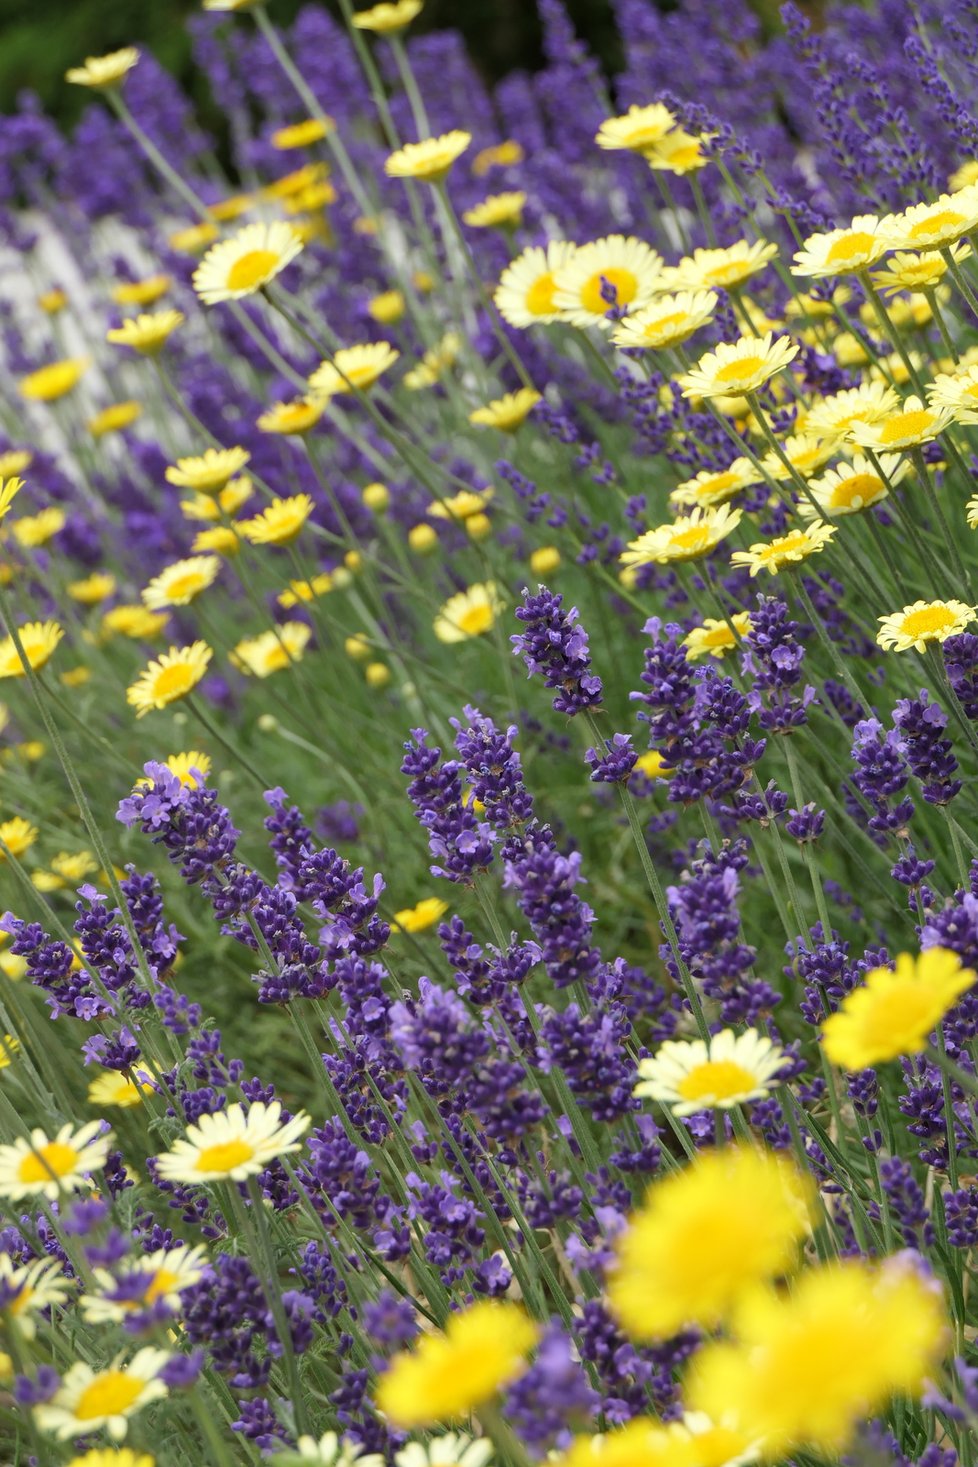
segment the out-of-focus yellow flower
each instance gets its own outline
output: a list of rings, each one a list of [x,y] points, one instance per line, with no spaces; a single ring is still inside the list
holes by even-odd
[[[284,609],[291,609],[298,605],[305,604],[328,593],[333,588],[333,578],[329,573],[323,572],[314,576],[309,580],[292,580],[289,585],[277,598],[278,604]]]
[[[121,604],[107,611],[102,618],[102,628],[105,633],[122,635],[135,640],[151,640],[160,635],[165,628],[168,618],[167,613],[155,613],[140,605]]]
[[[58,400],[73,390],[91,364],[88,356],[62,359],[39,369],[21,379],[19,385],[21,396],[28,400],[47,402]]]
[[[716,471],[704,470],[677,486],[669,495],[671,502],[680,505],[707,507],[719,505],[731,499],[744,489],[760,482],[759,472],[747,458],[739,457],[724,470]]]
[[[525,153],[521,144],[515,140],[507,140],[501,143],[482,149],[474,158],[471,165],[472,173],[477,177],[483,177],[494,168],[511,167],[524,161]]]
[[[397,911],[394,916],[392,926],[401,931],[412,934],[427,930],[440,920],[449,909],[447,903],[436,897],[429,897],[422,900],[413,907]]]
[[[438,546],[438,536],[436,530],[430,525],[423,522],[410,528],[407,537],[409,548],[417,554],[428,554]]]
[[[180,458],[175,466],[168,467],[165,472],[165,481],[176,486],[214,495],[220,492],[250,461],[250,453],[242,447],[236,446],[231,448],[219,449],[209,448],[200,456]]]
[[[368,686],[375,690],[380,690],[391,682],[391,671],[384,662],[372,661],[364,668],[364,677]]]
[[[428,514],[435,518],[461,522],[473,515],[481,513],[494,496],[494,488],[488,487],[482,490],[461,490],[452,497],[432,502],[428,507]]]
[[[185,227],[169,235],[169,245],[176,251],[196,256],[200,254],[219,237],[216,224],[208,220]]]
[[[66,306],[68,302],[68,296],[62,288],[53,288],[38,297],[38,305],[47,315],[55,315],[60,313]]]
[[[62,627],[56,622],[50,620],[43,622],[31,622],[18,629],[22,650],[32,670],[37,671],[44,667],[53,655],[64,634]],[[0,679],[25,676],[25,670],[12,636],[7,635],[0,642]]]
[[[434,633],[441,642],[451,644],[467,640],[490,631],[504,605],[495,582],[491,582],[476,584],[450,598],[444,603],[434,621]]]
[[[903,952],[895,959],[895,969],[875,966],[864,975],[863,982],[843,997],[838,1009],[823,1022],[822,1043],[830,1062],[851,1071],[862,1070],[899,1057],[924,1053],[931,1035],[949,1009],[978,981],[978,974],[962,965],[959,954],[936,945],[921,952],[917,957]]]
[[[420,180],[433,183],[441,181],[447,174],[456,160],[468,147],[471,142],[471,134],[463,130],[455,129],[443,135],[408,144],[391,154],[384,163],[385,171],[390,177]]]
[[[155,355],[162,349],[169,337],[185,320],[184,313],[171,309],[153,313],[141,313],[134,317],[126,319],[120,327],[110,329],[106,334],[106,340],[112,344],[129,347],[143,355]]]
[[[272,133],[270,141],[274,148],[281,151],[287,151],[308,147],[322,140],[335,130],[335,122],[327,116],[311,118],[278,129]]]
[[[176,562],[165,568],[151,580],[141,593],[144,604],[152,610],[157,611],[166,607],[187,605],[214,582],[220,570],[220,560],[214,555],[200,555]]]
[[[139,281],[123,281],[113,286],[110,292],[111,298],[116,304],[141,306],[154,304],[172,287],[172,277],[165,274],[156,274]]]
[[[43,546],[62,530],[66,521],[65,512],[58,506],[50,506],[33,515],[20,517],[10,523],[9,532],[15,541],[24,548],[31,549]]]
[[[36,842],[38,835],[38,828],[22,817],[14,817],[0,824],[0,840],[5,848],[0,853],[0,860],[6,860],[8,853],[18,859]]]
[[[214,245],[203,258],[193,277],[194,289],[206,305],[212,305],[249,296],[269,283],[301,252],[302,242],[290,224],[280,221],[258,222],[247,225],[231,238]]]
[[[101,571],[93,573],[87,577],[68,583],[67,588],[69,595],[83,605],[96,605],[105,600],[114,592],[116,585],[115,576],[108,572]]]
[[[309,379],[311,392],[322,399],[353,391],[365,391],[393,366],[400,353],[387,342],[376,342],[338,349],[331,360],[322,362]]]
[[[705,167],[709,161],[705,148],[710,135],[695,135],[678,128],[642,153],[651,170],[668,172],[681,177]]]
[[[277,545],[288,543],[300,533],[314,508],[314,500],[307,494],[272,500],[260,514],[248,520],[239,522],[238,529],[251,543]]]
[[[625,150],[643,153],[660,142],[676,125],[676,117],[664,104],[655,103],[647,105],[632,105],[625,114],[613,117],[603,122],[595,138],[597,145],[604,150]]]
[[[386,485],[380,482],[374,482],[365,486],[361,492],[361,499],[366,508],[377,514],[381,514],[389,507],[391,500],[390,491]]]
[[[612,343],[624,349],[665,349],[681,344],[711,319],[719,298],[714,291],[694,290],[659,296],[650,304],[630,315],[616,326],[612,335]]]
[[[140,53],[136,47],[128,47],[97,57],[87,57],[83,66],[71,68],[65,73],[65,80],[71,84],[83,86],[97,90],[106,90],[118,87],[140,59]]]
[[[530,568],[534,575],[540,577],[546,577],[553,574],[559,567],[561,563],[560,551],[554,546],[543,546],[532,551],[529,560]]]
[[[311,636],[311,629],[307,624],[295,621],[287,621],[255,637],[240,640],[230,654],[230,662],[243,674],[263,679],[301,660]]]
[[[210,218],[219,223],[234,222],[254,206],[254,199],[250,194],[238,193],[217,201],[207,206],[207,213]]]
[[[395,34],[406,28],[421,13],[423,0],[383,0],[383,2],[353,15],[351,21],[355,28],[382,34]]]
[[[394,324],[404,316],[406,308],[406,303],[403,293],[399,290],[393,289],[373,296],[367,303],[368,312],[377,323],[385,325]]]
[[[122,431],[132,425],[142,414],[142,406],[137,400],[128,400],[108,406],[87,422],[88,429],[93,437],[99,438],[113,432]]]
[[[465,211],[462,216],[465,223],[474,228],[515,228],[520,224],[527,196],[523,191],[509,191],[490,196]]]
[[[137,679],[127,690],[127,702],[136,709],[136,716],[141,717],[153,710],[159,710],[187,696],[204,677],[213,654],[211,648],[201,639],[192,644],[182,647],[173,646],[157,660],[151,661]]]
[[[263,432],[280,435],[302,435],[310,431],[319,422],[324,410],[323,402],[308,398],[299,398],[287,403],[280,402],[275,404],[257,419],[257,427]]]
[[[229,557],[237,555],[241,548],[241,540],[234,526],[230,525],[214,525],[198,532],[192,543],[194,553],[205,557],[211,555]]]
[[[15,477],[4,479],[0,477],[0,521],[6,516],[12,507],[15,497],[23,487],[23,480]]]
[[[515,432],[540,400],[542,395],[534,389],[524,387],[473,411],[469,416],[469,421],[478,426],[494,427],[506,432]]]

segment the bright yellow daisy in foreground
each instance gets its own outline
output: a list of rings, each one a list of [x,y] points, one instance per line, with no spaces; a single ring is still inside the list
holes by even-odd
[[[19,385],[21,396],[28,400],[48,402],[57,400],[71,392],[92,363],[87,356],[59,360],[35,371],[21,379]]]
[[[303,250],[302,240],[290,224],[278,220],[270,222],[257,222],[246,225],[231,238],[214,245],[203,258],[193,276],[193,287],[205,304],[211,305],[248,296],[271,282]]]
[[[23,652],[31,669],[37,671],[44,667],[53,655],[64,634],[60,625],[53,621],[29,623],[17,629]],[[20,653],[11,635],[0,640],[0,679],[25,676],[25,670]]]
[[[912,649],[922,653],[930,642],[943,642],[949,637],[963,631],[975,618],[976,608],[951,598],[929,602],[921,600],[904,607],[901,611],[879,617],[881,628],[877,635],[877,643],[886,650],[904,651]]]
[[[310,431],[321,419],[324,409],[324,403],[307,398],[299,398],[287,403],[283,402],[276,403],[264,413],[258,417],[256,425],[263,432],[285,436],[302,435]]]
[[[471,144],[471,134],[463,130],[455,129],[445,134],[414,143],[408,143],[388,157],[384,166],[387,175],[394,178],[417,179],[433,183],[441,181],[447,174],[456,160]]]
[[[616,1247],[617,1258],[608,1283],[608,1302],[625,1331],[635,1340],[665,1339],[693,1323],[708,1329],[727,1320],[742,1298],[760,1283],[777,1278],[787,1270],[811,1226],[814,1185],[781,1156],[739,1146],[700,1154],[690,1165],[652,1185],[642,1206],[633,1214]]]
[[[213,583],[220,571],[220,559],[213,555],[203,555],[181,560],[167,567],[151,580],[141,593],[144,604],[152,610],[159,610],[169,606],[180,606],[190,604],[199,594]]]
[[[272,500],[259,515],[239,523],[238,530],[253,544],[279,545],[288,543],[298,536],[316,505],[308,493]]]
[[[55,1201],[60,1193],[80,1190],[93,1186],[90,1174],[104,1165],[113,1141],[112,1133],[104,1131],[102,1120],[95,1120],[76,1130],[68,1122],[50,1139],[42,1129],[33,1129],[29,1141],[21,1136],[10,1144],[0,1146],[0,1195],[14,1202],[38,1194]]]
[[[736,1341],[708,1343],[696,1355],[688,1379],[688,1404],[763,1444],[763,1456],[770,1461],[782,1461],[798,1450],[836,1458],[867,1419],[881,1413],[891,1395],[919,1395],[938,1369],[947,1334],[946,1310],[938,1282],[917,1270],[906,1254],[875,1262],[848,1260],[809,1270],[786,1292],[757,1291],[738,1313]]]
[[[616,326],[612,335],[612,343],[624,349],[664,349],[681,344],[711,319],[719,299],[715,292],[707,290],[686,290],[659,296],[650,304],[630,315]]]
[[[350,22],[356,28],[382,34],[396,33],[405,28],[419,15],[422,9],[423,0],[384,0],[384,2],[354,14]]]
[[[171,1357],[170,1352],[151,1347],[139,1350],[129,1361],[119,1354],[106,1369],[95,1373],[87,1363],[77,1362],[66,1371],[58,1390],[48,1403],[34,1407],[34,1419],[40,1428],[60,1440],[65,1441],[102,1429],[114,1440],[124,1440],[128,1427],[128,1418],[168,1394],[168,1388],[159,1375]]]
[[[149,1455],[126,1448],[109,1447],[111,1448],[93,1448],[81,1456],[73,1457],[66,1467],[155,1467],[154,1459]]]
[[[636,310],[646,305],[660,288],[659,278],[662,268],[662,260],[659,254],[643,240],[619,234],[605,237],[578,247],[555,273],[554,304],[560,318],[582,328],[595,326],[610,330],[613,324],[607,316],[612,304],[603,293],[607,285],[614,289],[616,307]]]
[[[201,1183],[228,1180],[240,1182],[261,1172],[273,1159],[300,1150],[300,1138],[311,1123],[310,1116],[301,1110],[287,1122],[281,1119],[281,1103],[277,1100],[270,1103],[255,1102],[246,1109],[240,1102],[234,1102],[225,1111],[201,1115],[197,1123],[189,1126],[185,1136],[177,1140],[170,1151],[157,1157],[157,1168],[162,1179],[184,1183]]]
[[[919,397],[909,396],[898,411],[872,422],[853,421],[849,430],[850,439],[860,446],[877,452],[916,447],[932,441],[949,425],[953,416],[950,410],[933,404],[928,408]]]
[[[331,360],[322,362],[309,379],[310,388],[317,397],[326,398],[353,391],[365,391],[393,366],[400,354],[388,341],[374,342],[338,349]]]
[[[311,629],[307,624],[296,621],[288,621],[255,637],[239,641],[229,655],[233,665],[245,675],[263,679],[301,660],[311,636]]]
[[[849,226],[809,236],[794,257],[793,274],[813,278],[858,272],[876,263],[890,246],[880,227],[880,220],[874,214],[855,217]]]
[[[619,558],[624,566],[638,567],[652,563],[663,564],[697,559],[711,552],[739,525],[743,512],[726,504],[713,508],[694,508],[688,516],[648,531],[632,542]]]
[[[830,1062],[855,1072],[901,1056],[922,1053],[942,1017],[978,979],[978,974],[964,967],[958,954],[936,945],[921,952],[917,957],[904,952],[896,958],[895,970],[880,966],[867,971],[861,985],[845,995],[837,1011],[828,1017],[822,1027],[823,1046]]]
[[[427,930],[442,918],[449,909],[447,903],[438,898],[430,897],[424,899],[411,908],[399,910],[395,914],[392,925],[403,932],[416,933]]]
[[[532,410],[541,399],[541,394],[532,388],[522,388],[515,392],[505,394],[502,398],[494,400],[470,413],[469,421],[478,426],[494,427],[507,432],[513,432],[521,425]]]
[[[157,660],[151,661],[136,681],[127,690],[127,702],[136,709],[137,717],[141,717],[151,711],[161,709],[187,696],[198,685],[205,675],[213,654],[206,642],[200,640],[183,647],[172,647]]]
[[[152,356],[159,352],[169,337],[185,320],[184,313],[172,309],[153,313],[141,313],[124,321],[120,327],[111,329],[106,333],[106,340],[112,344],[129,347],[144,355]]]
[[[682,1041],[664,1040],[653,1056],[638,1061],[639,1081],[632,1089],[635,1096],[653,1100],[667,1106],[678,1116],[687,1116],[706,1109],[724,1109],[764,1097],[775,1087],[775,1077],[786,1061],[783,1050],[767,1037],[752,1028],[737,1036],[732,1029],[725,1029],[712,1036],[708,1047],[703,1040]]]
[[[732,614],[729,621],[706,617],[701,625],[692,629],[683,641],[688,661],[706,656],[721,658],[728,652],[734,650],[751,631],[751,616],[747,611]]]
[[[751,577],[757,576],[762,570],[774,575],[822,551],[837,532],[837,527],[824,524],[820,521],[813,521],[807,528],[790,531],[767,542],[759,542],[752,545],[745,551],[735,551],[731,557],[732,565],[749,567]]]
[[[625,114],[610,118],[603,122],[595,138],[597,145],[604,150],[623,150],[643,152],[661,141],[676,125],[676,117],[664,104],[655,103],[647,105],[632,105]]]
[[[953,194],[942,194],[935,200],[911,206],[899,214],[890,216],[881,221],[881,231],[886,237],[888,249],[935,251],[946,248],[978,228],[978,187],[972,184]]]
[[[241,446],[220,449],[208,448],[203,455],[177,459],[176,465],[167,468],[164,476],[167,482],[175,486],[213,495],[223,490],[230,480],[242,470],[250,460],[250,453]]]
[[[87,57],[83,66],[71,68],[65,73],[65,80],[72,84],[99,90],[109,89],[120,85],[132,68],[139,62],[140,54],[136,47],[127,47],[98,57]]]
[[[770,331],[761,336],[744,337],[734,343],[722,343],[713,351],[707,352],[690,372],[680,378],[684,397],[710,398],[755,393],[797,356],[800,347],[785,336],[774,338]]]
[[[537,1328],[517,1304],[482,1300],[449,1317],[444,1332],[421,1335],[413,1349],[396,1354],[377,1384],[375,1398],[380,1411],[397,1426],[408,1429],[439,1424],[463,1416],[487,1403],[526,1368],[525,1357],[537,1339]]]
[[[818,507],[817,512],[810,502],[801,499],[797,511],[804,517],[808,518],[820,513],[832,518],[866,511],[887,497],[890,488],[902,481],[910,469],[909,463],[896,454],[882,454],[875,463],[863,455],[855,454],[850,462],[841,462],[818,478],[810,481],[808,488]]]
[[[546,247],[531,246],[518,255],[503,272],[494,295],[495,304],[506,323],[518,328],[525,328],[538,323],[546,323],[560,320],[560,312],[555,303],[556,275],[572,256],[576,247],[570,242],[558,240],[549,242]]]
[[[448,599],[442,606],[433,623],[435,635],[441,642],[449,644],[460,642],[487,633],[494,625],[503,603],[495,582],[477,583]]]

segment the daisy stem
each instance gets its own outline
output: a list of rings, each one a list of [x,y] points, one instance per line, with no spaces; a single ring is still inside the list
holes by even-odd
[[[289,1384],[298,1432],[306,1432],[308,1425],[305,1395],[301,1382],[289,1323],[283,1306],[279,1284],[279,1273],[263,1197],[256,1179],[249,1176],[246,1185],[251,1206],[246,1206],[235,1184],[230,1182],[228,1189],[244,1230],[251,1241],[248,1251],[250,1256],[262,1260],[266,1277],[262,1280],[281,1347],[285,1371]]]
[[[205,729],[246,772],[255,782],[262,791],[273,787],[274,782],[265,779],[235,745],[229,741],[210,718],[196,698],[188,695],[185,701]]]
[[[865,700],[838,649],[828,636],[821,618],[818,614],[804,585],[803,576],[800,572],[793,580],[794,589],[805,610],[806,615],[837,673],[861,709],[865,707]]]
[[[136,121],[120,93],[113,88],[107,94],[108,100],[120,119],[159,174],[168,182],[170,186],[198,217],[205,221],[210,219],[206,205],[172,166]]]
[[[954,1062],[947,1054],[941,1040],[938,1047],[928,1044],[925,1051],[926,1055],[941,1071],[942,1075],[946,1075],[961,1086],[969,1095],[978,1095],[978,1076],[965,1070]]]
[[[971,592],[971,578],[964,565],[946,518],[940,496],[928,470],[921,447],[916,447],[911,450],[911,457],[921,484],[939,525],[953,571],[963,589]]]

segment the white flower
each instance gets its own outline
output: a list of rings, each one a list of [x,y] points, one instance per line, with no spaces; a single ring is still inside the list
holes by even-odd
[[[649,1098],[670,1107],[678,1117],[714,1108],[724,1109],[765,1096],[772,1087],[772,1081],[785,1062],[784,1052],[767,1037],[752,1028],[738,1036],[729,1028],[711,1037],[709,1048],[703,1040],[663,1042],[653,1057],[640,1060],[638,1067],[639,1081],[633,1092],[636,1096]]]
[[[281,1122],[281,1103],[277,1100],[270,1103],[255,1102],[246,1110],[240,1102],[235,1102],[224,1111],[201,1115],[197,1123],[189,1126],[185,1137],[176,1141],[171,1150],[157,1158],[158,1173],[163,1180],[187,1183],[202,1183],[223,1180],[241,1181],[262,1171],[270,1161],[299,1149],[299,1139],[310,1125],[310,1117],[302,1111],[287,1122]]]

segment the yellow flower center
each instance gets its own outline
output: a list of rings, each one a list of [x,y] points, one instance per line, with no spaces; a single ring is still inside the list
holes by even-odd
[[[74,1416],[81,1421],[91,1421],[124,1413],[134,1405],[143,1391],[145,1382],[138,1378],[129,1377],[122,1370],[112,1370],[99,1375],[82,1391],[74,1410]]]
[[[850,508],[859,509],[865,504],[874,502],[883,488],[882,481],[872,473],[855,474],[845,481],[835,486],[832,492],[830,503],[832,508]]]
[[[709,548],[710,540],[710,533],[708,527],[701,524],[697,524],[687,529],[674,532],[671,538],[669,548],[673,550],[698,551]]]
[[[751,266],[749,262],[740,260],[721,263],[707,270],[704,275],[704,279],[710,284],[725,285],[738,283],[748,277],[751,272]]]
[[[145,1292],[143,1300],[147,1303],[151,1303],[171,1292],[178,1279],[178,1275],[164,1268],[157,1270]]]
[[[881,442],[885,444],[914,438],[927,432],[933,423],[935,414],[926,409],[919,409],[899,414],[883,423],[880,429]]]
[[[676,327],[685,325],[688,319],[688,312],[679,311],[662,316],[647,324],[646,333],[650,336],[654,336],[659,333],[668,331]]]
[[[746,1068],[730,1060],[712,1060],[698,1066],[683,1078],[676,1087],[683,1100],[708,1102],[728,1100],[750,1092],[756,1088],[756,1078]]]
[[[255,1154],[254,1148],[242,1139],[236,1138],[229,1141],[215,1144],[201,1149],[193,1168],[199,1173],[223,1174],[228,1173],[240,1165],[251,1160]]]
[[[956,617],[944,603],[936,603],[908,614],[903,620],[901,628],[903,635],[915,638],[934,636],[954,625]]]
[[[865,231],[853,231],[847,233],[833,243],[826,256],[826,264],[847,264],[856,262],[873,250],[875,242],[874,235]]]
[[[757,355],[750,355],[727,362],[717,369],[716,376],[717,381],[730,386],[742,385],[750,381],[757,373],[763,369],[764,363],[763,359]]]
[[[232,290],[247,290],[252,288],[266,280],[278,262],[279,257],[276,252],[264,248],[247,252],[234,262],[228,272],[226,287]]]
[[[956,211],[945,209],[927,217],[914,224],[909,231],[909,237],[914,240],[922,237],[929,237],[937,233],[944,233],[957,230],[960,226],[966,223],[966,217]]]
[[[699,640],[702,646],[713,649],[726,648],[733,648],[736,644],[736,638],[727,625],[721,625],[704,632]]]
[[[171,599],[188,598],[192,597],[205,587],[207,581],[197,572],[186,572],[171,578],[166,587],[166,592]]]
[[[967,385],[964,389],[964,395],[965,395],[971,398],[978,398],[978,382],[974,382]]]
[[[797,531],[776,539],[761,552],[762,559],[766,562],[774,561],[804,549],[808,548],[808,541],[804,531]]]
[[[349,381],[356,385],[369,385],[378,375],[378,364],[371,362],[348,368],[344,374]]]
[[[602,292],[602,281],[615,288],[616,296],[616,304],[620,306],[628,305],[634,300],[638,286],[638,279],[632,272],[625,269],[611,266],[594,273],[583,286],[580,293],[580,304],[586,310],[597,315],[604,315],[611,307]]]
[[[493,626],[494,616],[490,605],[478,605],[470,608],[461,614],[458,620],[458,627],[468,635],[473,636],[481,634],[489,630]]]
[[[162,669],[155,678],[152,691],[155,699],[172,700],[187,694],[193,686],[193,677],[191,669],[185,664],[177,663]]]
[[[60,1178],[68,1175],[75,1171],[78,1160],[78,1153],[69,1145],[59,1142],[50,1142],[24,1157],[18,1166],[18,1180],[26,1184],[43,1184],[51,1181],[53,1177]]]

